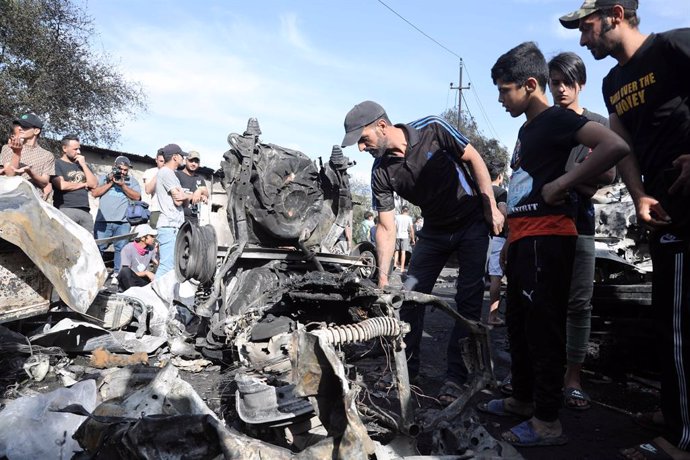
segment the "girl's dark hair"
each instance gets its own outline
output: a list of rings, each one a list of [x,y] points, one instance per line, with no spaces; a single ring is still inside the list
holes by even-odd
[[[585,85],[587,77],[585,65],[582,59],[576,53],[570,52],[563,52],[551,59],[548,64],[549,72],[553,71],[557,71],[563,74],[565,84],[570,87],[574,87],[576,83],[581,86]]]

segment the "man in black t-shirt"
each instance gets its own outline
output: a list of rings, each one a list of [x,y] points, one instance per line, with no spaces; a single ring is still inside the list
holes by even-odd
[[[376,238],[379,287],[386,287],[396,238],[394,192],[421,208],[424,224],[409,265],[404,288],[430,294],[437,278],[451,254],[456,253],[460,266],[457,284],[456,309],[467,319],[479,321],[483,299],[485,264],[490,232],[500,233],[505,219],[496,206],[486,165],[478,153],[465,137],[443,119],[435,116],[426,117],[408,124],[392,124],[382,106],[372,101],[364,101],[353,108],[345,118],[345,136],[341,146],[357,145],[360,151],[367,151],[375,157],[372,173],[373,208],[378,211]],[[457,398],[468,376],[459,343],[469,332],[457,321],[448,343],[448,368],[445,382],[438,397],[444,403],[450,403]],[[411,332],[405,336],[409,373],[413,379],[419,371],[419,354],[424,318],[424,307],[403,307],[399,317],[411,325]]]
[[[609,112],[610,127],[630,144],[634,154],[619,163],[618,168],[635,204],[638,221],[655,228],[650,240],[653,269],[652,311],[658,314],[662,370],[661,414],[654,417],[663,429],[663,437],[619,452],[626,458],[642,458],[649,454],[661,458],[664,453],[674,458],[687,458],[690,445],[690,273],[688,261],[690,254],[690,215],[687,202],[690,197],[690,87],[687,81],[690,70],[690,29],[679,29],[657,34],[644,35],[638,30],[637,0],[598,0],[587,2],[578,10],[560,18],[562,26],[581,31],[580,45],[587,47],[598,60],[611,55],[617,62],[603,81],[603,96]]]
[[[61,140],[62,155],[55,163],[55,175],[51,180],[54,191],[53,203],[56,208],[93,234],[94,223],[90,211],[88,191],[97,185],[97,179],[90,169],[80,151],[80,142],[77,136],[67,135]]]
[[[190,151],[185,164],[184,169],[175,172],[179,180],[183,190],[192,192],[192,197],[188,204],[184,208],[184,212],[185,220],[198,225],[199,221],[199,207],[200,203],[207,203],[209,194],[203,178],[197,172],[200,162],[200,156],[198,152],[194,151]]]

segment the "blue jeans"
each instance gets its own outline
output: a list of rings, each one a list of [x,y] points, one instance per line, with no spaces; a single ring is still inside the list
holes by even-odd
[[[158,231],[157,239],[159,244],[160,263],[156,273],[157,278],[174,269],[175,265],[175,249],[176,237],[179,230],[178,228],[170,227],[161,227],[157,229]]]
[[[94,225],[94,235],[95,239],[100,239],[129,234],[131,227],[128,222],[111,222],[97,221]],[[129,241],[125,238],[112,242],[114,251],[113,276],[116,276],[119,272],[121,264],[121,250]],[[99,244],[98,246],[101,254],[111,245],[109,244]]]
[[[419,238],[412,254],[407,278],[404,284],[404,289],[430,294],[437,279],[451,254],[456,253],[459,264],[459,271],[457,283],[457,292],[455,298],[457,311],[466,318],[479,321],[483,302],[485,265],[489,241],[489,227],[481,217],[452,232],[424,228],[418,233]],[[415,376],[419,371],[420,348],[425,312],[425,307],[402,307],[400,314],[401,319],[409,323],[412,331],[405,336],[406,349],[410,376]],[[468,331],[457,321],[452,331],[448,346],[447,359],[448,364],[447,379],[461,384],[468,380],[468,372],[461,355],[460,340],[468,336]]]

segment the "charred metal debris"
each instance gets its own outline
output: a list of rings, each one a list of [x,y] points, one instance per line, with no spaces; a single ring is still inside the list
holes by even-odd
[[[327,163],[313,161],[301,152],[261,142],[258,121],[250,119],[245,133],[228,135],[229,148],[221,164],[222,184],[227,193],[227,219],[233,244],[219,248],[214,227],[185,224],[178,235],[176,271],[143,288],[132,288],[124,293],[91,296],[90,324],[63,324],[58,331],[72,331],[56,338],[49,330],[35,336],[35,346],[75,353],[106,349],[97,359],[122,364],[116,352],[141,353],[144,358],[164,348],[167,366],[153,373],[149,368],[127,367],[98,380],[100,393],[91,404],[64,404],[52,410],[74,414],[80,421],[74,435],[85,459],[106,456],[137,458],[401,458],[418,455],[414,439],[422,432],[434,432],[434,453],[452,458],[518,458],[516,451],[490,437],[470,414],[459,418],[471,396],[494,381],[487,327],[462,317],[440,297],[375,287],[376,264],[374,247],[365,243],[345,254],[338,242],[351,219],[353,206],[347,171],[352,164],[336,145]],[[424,308],[431,304],[467,326],[472,333],[463,345],[463,356],[472,376],[465,393],[447,408],[416,415],[417,401],[410,385],[403,339],[410,326],[399,319],[399,310],[404,304]],[[203,362],[221,364],[228,386],[220,414],[215,413],[180,379],[176,370]],[[360,369],[360,364],[373,356],[385,361],[385,367],[375,375]],[[99,272],[99,287],[105,277]]]

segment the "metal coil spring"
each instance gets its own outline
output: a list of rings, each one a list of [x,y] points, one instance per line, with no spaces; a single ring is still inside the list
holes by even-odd
[[[329,343],[335,345],[339,345],[370,340],[370,339],[383,336],[391,336],[396,337],[409,331],[409,327],[407,324],[390,317],[377,317],[364,320],[358,323],[341,326],[330,327],[314,331],[314,334],[323,338]]]

